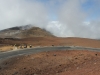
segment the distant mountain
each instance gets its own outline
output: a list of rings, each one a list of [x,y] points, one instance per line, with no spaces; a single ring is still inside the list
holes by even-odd
[[[54,37],[52,34],[44,29],[42,29],[38,27],[34,27],[30,25],[28,25],[24,26],[14,27],[6,29],[0,31],[0,37],[3,38],[21,38],[34,37]]]

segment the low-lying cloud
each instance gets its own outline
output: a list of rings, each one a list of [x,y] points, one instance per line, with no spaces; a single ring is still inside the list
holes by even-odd
[[[48,21],[47,17],[48,19],[48,16],[46,10],[46,9],[43,4],[34,0],[33,1],[27,0],[0,0],[0,29],[8,28],[13,26],[28,25],[26,24],[39,25],[40,27],[44,27],[44,25],[46,25]]]
[[[59,29],[59,34],[58,33],[57,36],[61,36],[60,35],[62,36],[73,37],[77,37],[92,38],[98,38],[99,40],[100,36],[99,34],[100,32],[100,19],[98,18],[94,19],[96,20],[91,20],[91,16],[94,17],[92,16],[94,12],[95,15],[96,14],[95,12],[100,9],[100,8],[97,7],[100,6],[100,2],[99,0],[95,1],[97,0],[92,0],[90,1],[94,2],[94,5],[86,11],[87,10],[83,10],[82,5],[88,1],[90,0],[67,0],[66,0],[62,6],[60,8],[58,14],[59,19],[59,23],[61,24],[60,31]],[[90,16],[90,20],[88,22],[87,20]],[[62,30],[64,35],[61,35],[60,33],[62,33]],[[63,27],[62,29],[61,27]]]

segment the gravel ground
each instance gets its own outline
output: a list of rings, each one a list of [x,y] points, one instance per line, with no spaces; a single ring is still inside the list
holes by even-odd
[[[53,51],[43,52],[35,54],[27,55],[11,58],[6,60],[2,63],[0,65],[0,75],[100,75],[100,53],[98,52],[89,51],[83,50],[81,51],[76,50],[72,51]]]

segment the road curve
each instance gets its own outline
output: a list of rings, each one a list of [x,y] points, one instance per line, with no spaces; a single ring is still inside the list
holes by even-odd
[[[100,48],[93,48],[87,47],[73,46],[57,46],[55,47],[41,47],[29,49],[19,50],[6,52],[1,52],[0,55],[0,60],[3,59],[15,56],[27,54],[38,53],[38,52],[49,51],[62,50],[87,50],[100,52]]]

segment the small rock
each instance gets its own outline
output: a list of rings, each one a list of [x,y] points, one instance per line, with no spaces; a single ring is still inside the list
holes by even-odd
[[[84,60],[87,60],[87,58],[84,58]]]
[[[58,71],[55,72],[58,73]]]
[[[5,65],[9,64],[7,63],[6,61]]]
[[[53,44],[52,46],[54,46]]]
[[[97,56],[99,54],[94,54]]]
[[[18,74],[18,72],[16,72],[12,75],[14,75]]]
[[[48,56],[47,54],[46,56]]]
[[[59,73],[55,74],[58,75],[59,75]]]
[[[56,56],[56,54],[52,55],[55,56]]]
[[[24,69],[26,69],[25,67]]]
[[[76,68],[79,69],[79,67]]]
[[[33,56],[31,59],[35,60],[34,59]]]
[[[19,59],[18,57],[17,59]]]
[[[2,69],[0,66],[0,71]]]
[[[48,72],[47,75],[49,74]]]
[[[95,62],[94,64],[96,64]]]
[[[79,58],[74,58],[77,59]]]

